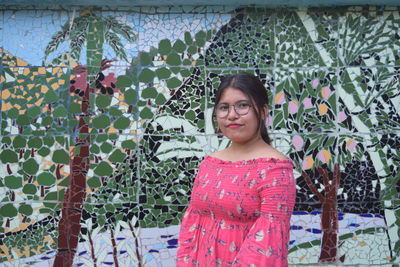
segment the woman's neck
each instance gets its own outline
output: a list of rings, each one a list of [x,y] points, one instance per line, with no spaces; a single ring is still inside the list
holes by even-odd
[[[232,143],[229,148],[228,147],[229,152],[237,154],[251,154],[261,149],[263,149],[268,146],[261,137],[262,136],[258,136],[258,137],[251,140],[247,142],[241,143],[232,142]]]

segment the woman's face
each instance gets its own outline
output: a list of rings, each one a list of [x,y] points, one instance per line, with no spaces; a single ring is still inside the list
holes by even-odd
[[[252,140],[260,135],[259,128],[258,120],[255,111],[255,106],[249,97],[239,90],[232,87],[228,87],[222,94],[216,110],[222,106],[225,111],[228,107],[228,114],[223,118],[216,116],[219,127],[224,136],[225,136],[235,143],[245,143]],[[238,104],[239,109],[241,108],[246,109],[246,104],[251,105],[247,114],[243,115],[239,115],[235,110],[233,106],[234,104]]]

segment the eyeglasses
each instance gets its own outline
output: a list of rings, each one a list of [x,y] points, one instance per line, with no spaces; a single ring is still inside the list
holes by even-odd
[[[236,103],[231,105],[230,104],[222,103],[216,105],[216,116],[219,118],[224,118],[228,116],[230,110],[230,106],[233,106],[235,111],[238,115],[244,115],[248,114],[249,111],[252,106],[249,102],[245,101],[240,101]]]

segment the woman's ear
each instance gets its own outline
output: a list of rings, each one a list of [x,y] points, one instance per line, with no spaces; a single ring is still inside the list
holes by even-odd
[[[269,105],[265,104],[263,109],[262,111],[262,115],[261,113],[262,117],[262,120],[266,120],[266,119],[268,116],[268,111],[269,113],[268,108],[268,106]]]

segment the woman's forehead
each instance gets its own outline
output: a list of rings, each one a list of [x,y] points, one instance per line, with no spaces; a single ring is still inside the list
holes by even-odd
[[[248,96],[243,92],[239,89],[231,87],[228,87],[228,88],[224,90],[219,101],[220,102],[236,102],[241,100],[245,100],[249,101],[250,100]]]

